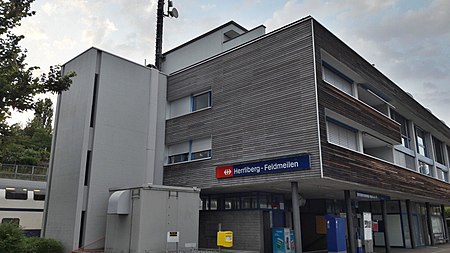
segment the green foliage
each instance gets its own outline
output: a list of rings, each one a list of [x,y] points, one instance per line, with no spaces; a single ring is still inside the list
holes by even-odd
[[[444,211],[445,209],[444,213],[446,218],[450,218],[450,207],[445,207]]]
[[[23,233],[21,229],[17,224],[11,223],[3,223],[1,224],[0,225],[0,252],[5,253],[23,253],[23,240],[24,238]]]
[[[43,100],[37,100],[35,112],[33,119],[27,122],[27,125],[23,128],[17,124],[11,125],[4,136],[0,136],[0,162],[8,164],[41,165],[46,166],[49,160],[50,154],[52,135],[51,123],[53,114],[52,103],[50,99]]]
[[[25,238],[23,245],[24,245],[23,249],[23,253],[50,253],[48,252],[55,253],[63,253],[64,249],[63,245],[59,242],[55,240],[51,239],[36,237],[32,237],[28,238]]]
[[[39,67],[28,67],[25,62],[27,51],[22,49],[19,44],[24,37],[23,35],[16,35],[11,30],[16,27],[21,25],[21,20],[26,17],[35,15],[35,11],[30,11],[30,5],[35,0],[16,0],[12,1],[0,1],[0,136],[9,130],[5,121],[10,115],[12,109],[22,111],[33,109],[36,105],[33,99],[36,94],[49,92],[54,93],[59,93],[68,89],[72,82],[71,78],[75,76],[75,73],[70,73],[62,77],[60,65],[51,67],[49,73],[41,75],[40,77],[33,77],[33,71]]]
[[[59,242],[55,240],[46,238],[32,237],[29,238],[24,236],[22,229],[16,224],[12,223],[0,223],[0,252],[3,253],[64,253],[64,249],[63,245]]]

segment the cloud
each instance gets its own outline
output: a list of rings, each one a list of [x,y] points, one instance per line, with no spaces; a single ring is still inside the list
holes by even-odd
[[[86,27],[88,27],[87,29],[83,31],[82,35],[84,40],[91,44],[98,45],[102,43],[105,38],[106,37],[111,33],[115,31],[117,31],[117,27],[115,25],[111,20],[107,18],[105,19],[98,17],[94,16],[90,16],[90,17],[84,19],[83,22],[84,22]]]

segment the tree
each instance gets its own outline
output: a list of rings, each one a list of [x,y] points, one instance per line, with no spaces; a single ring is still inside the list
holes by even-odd
[[[51,120],[53,113],[53,102],[48,98],[44,100],[38,100],[36,103],[36,107],[33,119],[29,120],[23,129],[19,124],[15,124],[9,127],[9,130],[7,135],[0,139],[0,163],[14,164],[37,165],[46,166],[49,160],[52,136],[52,131]]]
[[[25,37],[22,35],[16,35],[11,30],[16,27],[21,25],[21,20],[26,17],[32,16],[36,13],[30,10],[30,5],[35,0],[1,0],[0,5],[0,99],[0,135],[4,135],[9,129],[5,121],[10,115],[12,109],[19,111],[19,112],[32,109],[38,106],[33,99],[36,94],[49,92],[54,93],[59,93],[68,89],[72,82],[71,78],[75,76],[73,72],[66,75],[62,76],[60,66],[52,66],[47,74],[43,74],[39,77],[33,77],[33,71],[39,67],[28,67],[25,62],[27,50],[20,47],[19,42]]]

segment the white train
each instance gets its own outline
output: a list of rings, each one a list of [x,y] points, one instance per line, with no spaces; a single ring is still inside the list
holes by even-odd
[[[20,187],[10,187],[0,188],[0,223],[13,222],[21,226],[27,236],[40,236],[43,214],[45,198],[45,189],[31,189]]]
[[[41,229],[45,199],[46,187],[47,167],[26,165],[6,164],[0,163],[0,223],[13,222],[20,225],[28,236],[39,236]]]

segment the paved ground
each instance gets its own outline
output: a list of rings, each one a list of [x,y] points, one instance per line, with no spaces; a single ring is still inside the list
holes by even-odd
[[[393,248],[391,248],[391,253],[450,253],[450,243],[446,243],[448,244],[442,244],[435,246],[427,246],[414,249]],[[379,248],[377,247],[374,249],[375,253],[385,253],[385,252],[384,248]]]

